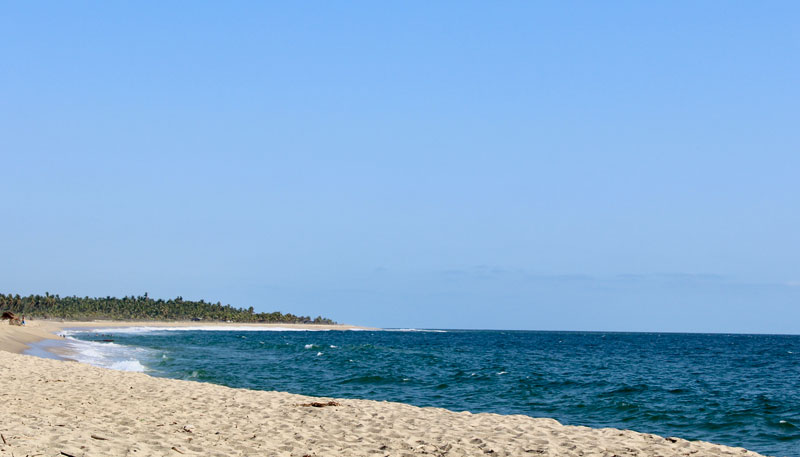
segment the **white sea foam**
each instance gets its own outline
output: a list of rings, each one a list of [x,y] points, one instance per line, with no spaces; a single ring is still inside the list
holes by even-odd
[[[147,371],[147,368],[140,363],[139,361],[135,360],[126,360],[113,363],[109,368],[117,370],[124,371],[142,372]]]
[[[124,371],[144,372],[148,369],[139,361],[149,357],[151,351],[147,349],[126,346],[108,342],[102,342],[84,341],[71,338],[67,338],[64,342],[64,349],[68,352],[68,357],[81,362],[100,367]]]

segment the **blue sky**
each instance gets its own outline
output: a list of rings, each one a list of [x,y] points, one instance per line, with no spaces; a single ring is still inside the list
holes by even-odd
[[[263,2],[9,3],[0,6],[0,255],[0,292],[99,296],[135,294],[203,299],[270,311],[329,316],[342,322],[391,327],[486,328],[800,333],[800,39],[797,2],[708,2],[561,2],[550,4],[527,2]]]

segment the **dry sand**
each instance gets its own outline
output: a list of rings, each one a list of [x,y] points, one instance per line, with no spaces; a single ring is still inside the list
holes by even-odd
[[[20,353],[29,348],[29,344],[40,340],[47,339],[57,338],[54,333],[60,329],[59,325],[46,321],[36,321],[27,323],[24,327],[8,325],[8,321],[0,321],[0,350],[9,352]]]
[[[120,372],[67,361],[52,360],[0,351],[0,456],[177,456],[186,455],[219,456],[550,456],[666,456],[759,456],[747,450],[621,430],[563,426],[554,420],[490,414],[458,413],[436,408],[421,408],[403,404],[362,400],[322,399],[284,393],[233,389],[217,385],[151,377],[141,373]],[[61,325],[38,323],[23,329],[0,325],[0,349],[12,350]],[[336,401],[338,406],[312,407],[304,403]]]

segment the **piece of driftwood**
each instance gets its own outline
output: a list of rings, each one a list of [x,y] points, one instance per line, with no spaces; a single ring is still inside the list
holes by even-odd
[[[325,403],[321,402],[315,402],[300,404],[296,406],[307,407],[315,407],[320,408],[318,407],[337,406],[341,406],[341,404],[337,402],[333,401],[330,401]]]
[[[93,434],[89,436],[92,437],[90,438],[97,440],[107,440],[109,439],[98,435]]]
[[[0,438],[2,438],[2,442],[7,445],[8,444],[5,438],[2,434],[0,434]]]
[[[175,446],[174,446],[172,447],[171,448],[171,449],[181,454],[184,454],[185,452]]]

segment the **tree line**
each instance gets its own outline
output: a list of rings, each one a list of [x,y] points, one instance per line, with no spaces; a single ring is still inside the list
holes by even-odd
[[[273,312],[269,313],[256,313],[253,307],[239,308],[226,304],[186,300],[179,296],[173,299],[152,299],[146,292],[143,296],[107,297],[98,297],[94,298],[71,296],[62,297],[45,293],[45,295],[34,295],[24,296],[8,294],[0,294],[0,312],[7,311],[34,318],[81,320],[103,319],[116,320],[208,320],[242,322],[324,324],[336,324],[331,319],[322,317],[297,316],[290,313]]]

